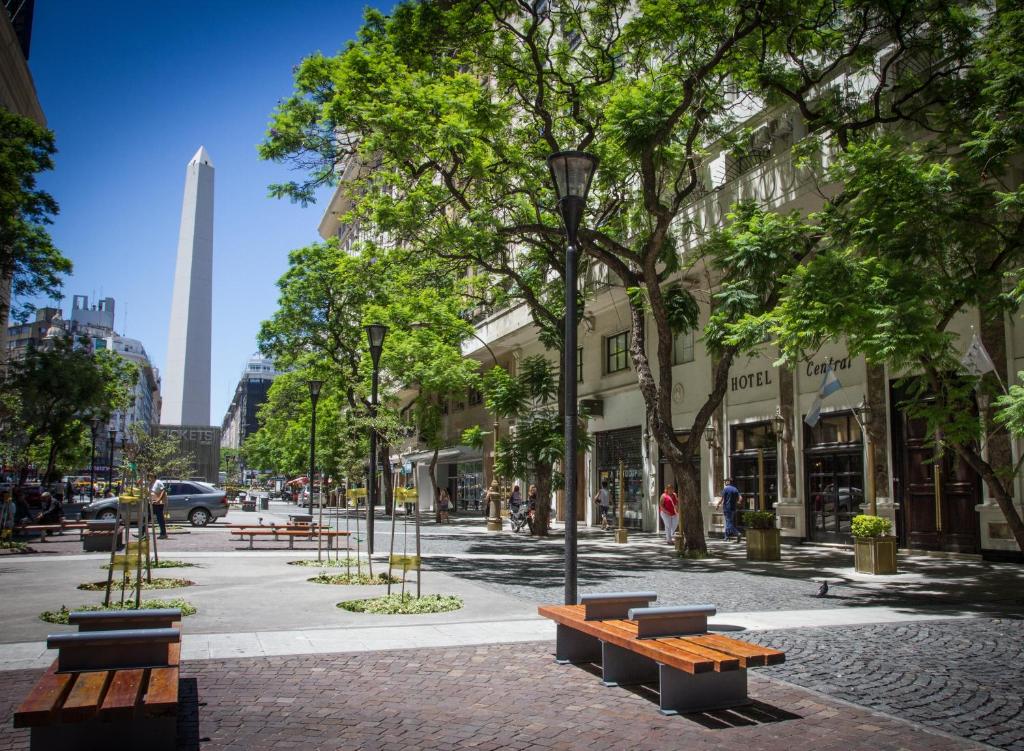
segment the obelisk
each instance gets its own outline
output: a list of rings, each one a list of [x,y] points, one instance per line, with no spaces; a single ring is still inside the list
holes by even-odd
[[[206,149],[201,146],[187,165],[173,291],[166,365],[162,374],[163,385],[161,425],[209,426],[210,420],[212,296],[214,168]]]

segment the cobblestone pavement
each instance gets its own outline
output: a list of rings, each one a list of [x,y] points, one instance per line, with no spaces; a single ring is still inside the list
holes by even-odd
[[[472,647],[333,655],[188,662],[183,669],[184,709],[178,732],[182,750],[344,749],[378,751],[536,749],[582,750],[739,749],[746,751],[821,751],[825,749],[888,751],[948,751],[977,748],[972,744],[754,674],[750,682],[752,707],[677,717],[661,716],[646,689],[604,688],[591,670],[553,664],[551,643],[531,643],[512,646]],[[0,689],[0,750],[27,749],[27,731],[11,729],[10,716],[17,697],[23,695],[39,671],[8,672]]]
[[[831,628],[812,628],[749,633],[745,638],[787,651],[787,663],[766,669],[763,673],[860,705],[1012,751],[1024,751],[1024,620],[975,619]]]

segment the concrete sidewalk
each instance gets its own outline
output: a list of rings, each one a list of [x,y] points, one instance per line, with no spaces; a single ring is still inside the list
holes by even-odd
[[[342,628],[301,629],[282,631],[248,631],[228,633],[189,633],[189,620],[184,621],[182,657],[187,660],[362,652],[399,649],[466,646],[552,640],[555,636],[555,627],[552,621],[537,617],[495,621],[456,621],[408,624],[395,623],[384,626],[349,626]],[[838,608],[831,610],[805,610],[718,614],[709,620],[711,629],[726,632],[807,628],[812,627],[934,621],[974,617],[966,612],[956,617],[945,614],[910,614],[891,608]],[[45,641],[0,644],[0,671],[40,668],[48,666],[56,656],[56,651],[46,649]]]

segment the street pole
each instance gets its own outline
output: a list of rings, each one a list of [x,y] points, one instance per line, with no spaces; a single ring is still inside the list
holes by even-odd
[[[367,495],[367,549],[369,556],[374,553],[374,508],[376,501],[377,477],[377,437],[375,425],[371,425],[369,438],[370,450]],[[372,375],[370,414],[371,420],[375,420],[377,413],[378,385],[378,371],[375,366]]]
[[[764,449],[760,447],[757,449],[758,475],[758,486],[759,502],[758,506],[760,511],[766,511],[767,507],[765,493],[765,484]]]
[[[628,542],[628,534],[624,524],[625,496],[625,475],[624,460],[619,461],[617,512],[618,522],[615,538],[617,544],[624,544]]]
[[[565,557],[566,573],[564,598],[565,604],[577,604],[577,531],[576,505],[577,429],[578,418],[576,364],[577,332],[576,278],[577,258],[575,243],[571,240],[566,249],[565,322],[563,365],[565,387],[564,421],[565,523]]]
[[[371,422],[369,439],[370,447],[370,463],[368,475],[367,498],[367,547],[368,555],[372,556],[374,549],[374,508],[376,500],[377,438],[375,421],[378,405],[379,361],[388,327],[382,324],[367,324],[366,329],[372,363],[372,370],[370,412]]]
[[[91,503],[95,500],[95,463],[97,426],[94,423],[91,427],[91,457],[90,480],[90,488],[89,497]]]
[[[564,436],[565,554],[565,575],[564,604],[577,604],[577,515],[576,510],[577,468],[577,429],[578,419],[576,362],[577,336],[577,239],[592,178],[597,165],[597,157],[584,152],[565,151],[550,155],[547,162],[558,197],[558,208],[565,227],[567,240],[565,271],[565,310],[562,370],[564,385]]]
[[[112,492],[113,463],[114,459],[114,447],[117,432],[116,429],[109,429],[108,434],[109,442],[107,483],[108,491]]]

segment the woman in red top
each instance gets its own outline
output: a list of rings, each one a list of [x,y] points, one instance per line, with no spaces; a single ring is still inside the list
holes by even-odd
[[[672,485],[667,484],[660,500],[659,507],[660,516],[663,522],[666,536],[667,543],[672,544],[674,541],[675,532],[678,524],[679,501]]]

